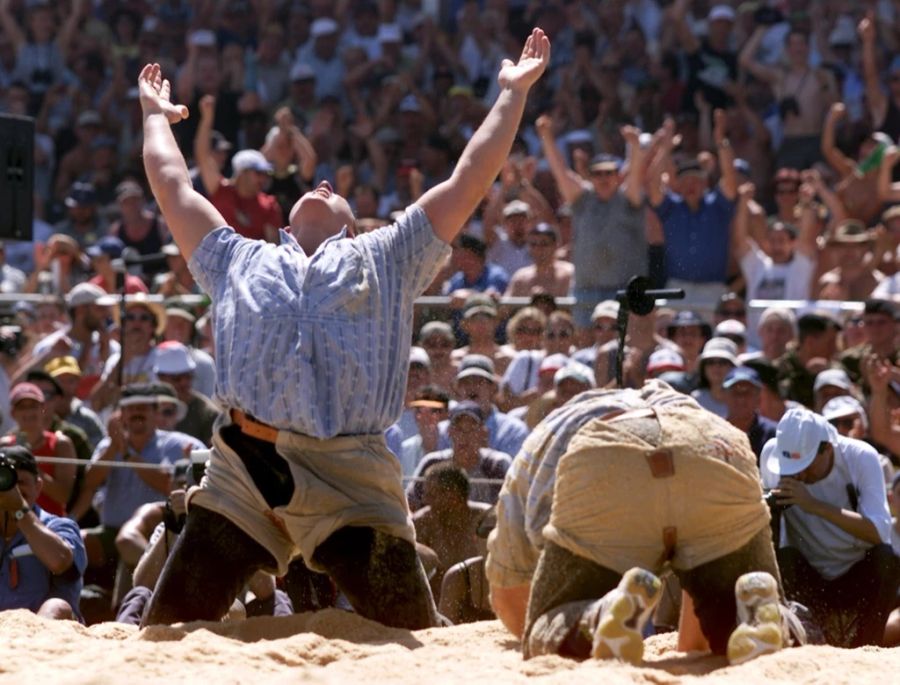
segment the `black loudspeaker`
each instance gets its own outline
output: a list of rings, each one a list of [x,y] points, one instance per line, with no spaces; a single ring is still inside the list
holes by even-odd
[[[34,180],[34,119],[27,117],[2,114],[0,118],[0,239],[32,241]]]

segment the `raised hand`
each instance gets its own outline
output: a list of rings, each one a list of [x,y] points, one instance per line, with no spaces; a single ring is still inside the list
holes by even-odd
[[[727,117],[725,111],[721,109],[715,109],[713,116],[713,136],[714,140],[717,145],[721,144],[727,137]]]
[[[508,59],[504,59],[498,77],[498,81],[501,87],[522,92],[527,92],[543,73],[549,63],[550,57],[550,41],[541,29],[535,28],[527,39],[518,62],[514,63]]]
[[[863,44],[874,44],[876,37],[876,29],[874,19],[874,14],[871,10],[866,13],[866,15],[859,23],[857,29],[858,33]]]
[[[208,94],[202,97],[199,102],[199,105],[201,120],[206,121],[213,122],[215,115],[216,99],[214,95]]]
[[[536,119],[535,124],[536,131],[539,137],[550,136],[552,137],[554,132],[554,123],[552,115],[548,114],[542,114]]]
[[[140,74],[138,80],[141,107],[145,117],[154,114],[164,114],[171,125],[189,117],[188,108],[183,105],[176,105],[171,102],[171,87],[170,82],[162,77],[160,65],[155,63],[145,65]]]
[[[748,203],[754,199],[756,190],[754,183],[748,182],[740,185],[738,188],[739,202]]]

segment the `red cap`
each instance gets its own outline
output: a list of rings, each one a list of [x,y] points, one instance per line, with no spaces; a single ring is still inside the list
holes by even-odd
[[[31,383],[24,382],[18,384],[12,388],[9,395],[10,405],[14,406],[20,401],[26,399],[31,399],[43,404],[46,401],[42,390],[37,386]]]

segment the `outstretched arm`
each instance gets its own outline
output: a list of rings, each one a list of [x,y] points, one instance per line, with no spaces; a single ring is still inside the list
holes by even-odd
[[[147,64],[139,76],[140,101],[142,106],[144,138],[143,151],[145,169],[150,186],[173,237],[185,259],[189,260],[194,250],[209,231],[226,223],[223,217],[208,200],[193,189],[186,164],[173,135],[171,125],[188,117],[186,106],[173,104],[170,100],[170,82],[162,78],[159,64]]]
[[[452,241],[488,190],[508,156],[523,113],[528,91],[545,70],[550,58],[550,42],[541,29],[536,28],[528,38],[518,63],[505,59],[498,77],[502,90],[497,100],[485,119],[468,143],[450,178],[434,187],[422,196],[418,203],[425,210],[437,237],[448,243]]]

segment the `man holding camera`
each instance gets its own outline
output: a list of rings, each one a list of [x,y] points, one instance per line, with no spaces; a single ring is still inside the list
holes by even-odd
[[[824,417],[801,407],[789,409],[779,422],[775,439],[769,441],[764,449],[761,467],[764,486],[772,488],[777,505],[788,505],[782,512],[781,544],[777,554],[787,599],[800,602],[808,607],[829,641],[850,647],[880,643],[888,615],[895,602],[900,576],[900,561],[890,546],[891,517],[887,505],[884,478],[877,452],[865,442],[840,436]],[[850,616],[855,617],[854,626],[842,625]]]
[[[49,514],[36,505],[43,483],[35,458],[26,447],[12,446],[0,449],[0,510],[3,536],[0,540],[0,610],[28,609],[46,618],[80,620],[79,599],[86,562],[86,555],[77,524],[70,519]]]

